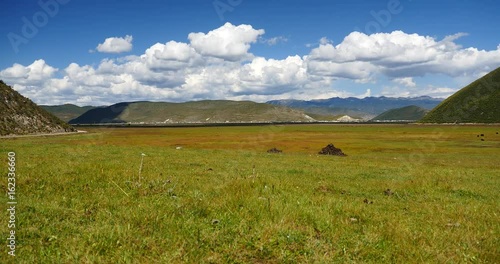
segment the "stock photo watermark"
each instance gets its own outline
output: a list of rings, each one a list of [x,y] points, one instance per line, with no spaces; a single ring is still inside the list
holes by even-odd
[[[360,32],[363,32],[369,35],[380,32],[391,23],[393,17],[403,12],[404,8],[402,4],[399,0],[389,0],[387,3],[386,8],[378,11],[373,10],[369,12],[372,17],[374,19],[366,23],[364,29],[357,27],[353,30]]]
[[[214,8],[221,21],[224,21],[224,14],[227,12],[233,12],[237,6],[242,5],[240,4],[244,1],[242,0],[214,0],[213,3]]]
[[[8,203],[7,201],[8,221],[8,229],[9,231],[7,241],[8,255],[15,256],[16,252],[16,208],[17,204],[16,191],[16,152],[10,152],[7,154],[8,162],[8,169],[7,178],[8,184],[7,189]]]
[[[25,45],[38,34],[40,29],[46,26],[49,22],[50,18],[54,17],[59,13],[61,5],[65,5],[71,0],[39,0],[38,3],[40,10],[36,12],[29,18],[25,16],[21,17],[22,23],[19,33],[10,32],[6,35],[10,43],[12,48],[16,54],[19,52],[19,47],[23,44]]]

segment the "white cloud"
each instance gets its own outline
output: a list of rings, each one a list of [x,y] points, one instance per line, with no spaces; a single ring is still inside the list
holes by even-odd
[[[459,90],[447,87],[437,87],[429,85],[425,87],[421,87],[418,89],[407,89],[396,86],[384,86],[381,91],[380,95],[391,97],[409,97],[428,96],[436,98],[446,98],[458,91]]]
[[[403,78],[397,78],[393,79],[393,83],[394,82],[398,84],[403,85],[407,87],[416,87],[416,83],[414,81],[412,77],[407,77]]]
[[[38,103],[49,104],[73,103],[99,105],[128,101],[148,100],[181,101],[204,99],[222,99],[266,101],[276,99],[318,99],[339,96],[350,96],[363,97],[372,95],[401,96],[416,96],[425,95],[446,97],[461,87],[422,86],[415,82],[415,77],[426,78],[426,84],[435,76],[444,76],[455,83],[462,84],[482,76],[500,65],[500,46],[495,50],[479,50],[473,47],[464,48],[454,42],[466,34],[460,33],[438,40],[432,37],[406,33],[399,31],[366,35],[357,31],[348,35],[337,45],[324,36],[306,56],[291,55],[282,60],[252,55],[251,50],[252,44],[263,40],[264,29],[258,30],[249,25],[226,24],[207,33],[192,33],[188,35],[189,42],[168,41],[154,44],[142,53],[113,59],[106,59],[93,65],[80,65],[75,62],[60,70],[49,65],[43,60],[37,60],[27,66],[16,64],[0,71],[0,78]],[[274,38],[266,40],[273,42]]]
[[[320,41],[319,47],[312,49],[310,53],[306,58],[308,73],[312,75],[349,79],[357,83],[374,83],[378,80],[387,78],[404,87],[392,87],[388,86],[382,87],[381,95],[398,96],[418,96],[426,94],[430,96],[445,97],[451,95],[456,89],[446,88],[420,87],[414,82],[414,77],[450,76],[457,83],[465,85],[499,66],[500,62],[500,46],[495,50],[485,51],[472,47],[464,48],[454,42],[468,34],[460,33],[448,36],[441,40],[428,36],[423,36],[416,34],[408,34],[401,31],[395,31],[391,33],[379,33],[370,35],[354,32],[345,37],[341,43],[335,46],[329,41]]]
[[[189,66],[194,66],[195,63],[203,63],[200,61],[201,57],[189,44],[172,41],[164,44],[158,43],[147,49],[144,55],[140,57],[145,60],[149,68],[155,70],[177,70],[185,68]]]
[[[401,31],[395,31],[391,33],[380,33],[369,35],[358,32],[350,33],[337,47],[329,43],[324,43],[312,50],[309,56],[309,60],[321,63],[346,65],[351,62],[365,62],[372,66],[367,69],[373,74],[380,73],[395,78],[422,76],[428,74],[443,74],[455,77],[464,73],[474,74],[482,68],[487,67],[496,68],[500,63],[500,49],[489,51],[479,50],[475,48],[463,48],[454,41],[468,34],[460,33],[446,37],[440,41],[432,37],[415,34],[408,34]],[[332,73],[325,72],[324,74],[335,74],[336,69],[334,67]],[[354,74],[355,78],[360,76]]]
[[[270,46],[272,46],[276,45],[281,42],[287,42],[288,40],[289,39],[283,36],[277,36],[279,37],[274,37],[269,39],[263,38],[261,38],[261,42],[265,43]]]
[[[44,60],[40,59],[35,61],[31,65],[25,66],[18,64],[14,64],[13,66],[0,71],[0,79],[2,79],[8,83],[16,84],[29,85],[39,85],[48,79],[52,77],[54,73],[56,73],[58,69],[55,68],[48,65]]]
[[[89,104],[93,103],[92,97],[90,96],[83,96],[76,99],[76,102],[79,104]]]
[[[202,55],[209,56],[231,61],[238,61],[243,59],[247,59],[252,56],[248,52],[251,43],[255,43],[260,35],[262,35],[266,32],[262,29],[256,30],[250,25],[243,25],[235,26],[230,23],[227,23],[219,28],[211,31],[206,34],[204,33],[190,33],[188,37],[190,44],[196,51]]]
[[[303,61],[298,55],[281,60],[267,59],[261,57],[255,58],[252,62],[241,67],[238,73],[238,83],[236,93],[276,94],[295,89],[303,85],[308,81],[305,66]]]
[[[322,45],[326,45],[331,44],[334,42],[332,41],[326,37],[322,37],[319,42],[321,46]]]
[[[133,46],[132,43],[133,37],[129,35],[124,36],[126,37],[114,37],[106,38],[105,41],[97,46],[96,49],[98,52],[107,53],[120,53],[127,52],[131,51]]]
[[[361,95],[355,97],[360,98],[370,97],[371,95],[371,89],[367,89],[365,93]]]
[[[326,76],[330,77],[351,79],[360,81],[365,82],[370,79],[372,74],[376,71],[376,67],[369,63],[360,61],[356,61],[341,63],[330,61],[307,60],[309,74],[314,75]]]

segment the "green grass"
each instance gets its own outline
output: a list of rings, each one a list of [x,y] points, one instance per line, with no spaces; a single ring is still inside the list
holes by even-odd
[[[408,106],[389,110],[379,115],[372,119],[373,120],[410,120],[414,121],[419,120],[424,117],[428,110],[425,109],[414,105],[410,105],[412,106]]]
[[[155,128],[89,129],[89,134],[58,137],[26,138],[1,140],[0,151],[6,160],[8,151],[15,151],[17,156],[17,190],[18,194],[16,263],[498,263],[500,259],[499,179],[500,128],[493,126],[313,125],[290,126],[183,128]],[[347,153],[347,157],[320,156],[315,153],[330,142]],[[7,212],[0,219],[0,233],[7,238]],[[145,153],[141,183],[138,178],[141,153]],[[2,247],[2,261],[14,263],[14,258],[8,258],[6,247]],[[266,150],[273,147],[282,149],[284,154],[267,154]],[[0,172],[7,173],[7,163],[2,162]],[[4,195],[0,201],[5,209],[7,200]],[[0,183],[4,190],[8,181],[4,178]],[[388,196],[383,193],[390,188],[394,194]],[[483,142],[476,136],[485,133]]]
[[[427,123],[500,123],[500,67],[475,81],[449,97],[428,113],[424,117],[420,122]]]

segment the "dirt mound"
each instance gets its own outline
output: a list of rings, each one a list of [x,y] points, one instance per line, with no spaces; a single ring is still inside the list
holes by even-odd
[[[328,155],[343,156],[347,156],[347,155],[343,153],[341,149],[334,147],[334,145],[333,144],[329,144],[321,150],[318,154],[323,155]]]
[[[268,150],[267,153],[282,153],[282,150],[280,150],[276,148],[272,148]]]

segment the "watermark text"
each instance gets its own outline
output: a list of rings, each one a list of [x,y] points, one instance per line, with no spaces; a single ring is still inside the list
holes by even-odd
[[[19,48],[21,44],[27,44],[29,40],[35,37],[38,33],[40,28],[45,27],[48,23],[50,18],[52,18],[57,15],[60,9],[60,5],[65,5],[71,0],[39,0],[38,4],[41,9],[40,11],[34,13],[30,19],[24,16],[21,19],[23,23],[19,33],[10,32],[6,35],[15,53],[19,53]]]
[[[8,209],[7,209],[9,217],[8,218],[8,229],[9,231],[7,240],[8,254],[11,256],[15,256],[16,248],[16,208],[17,204],[16,191],[16,152],[8,152],[8,171],[7,175],[8,185],[7,190],[8,200],[7,205]]]

